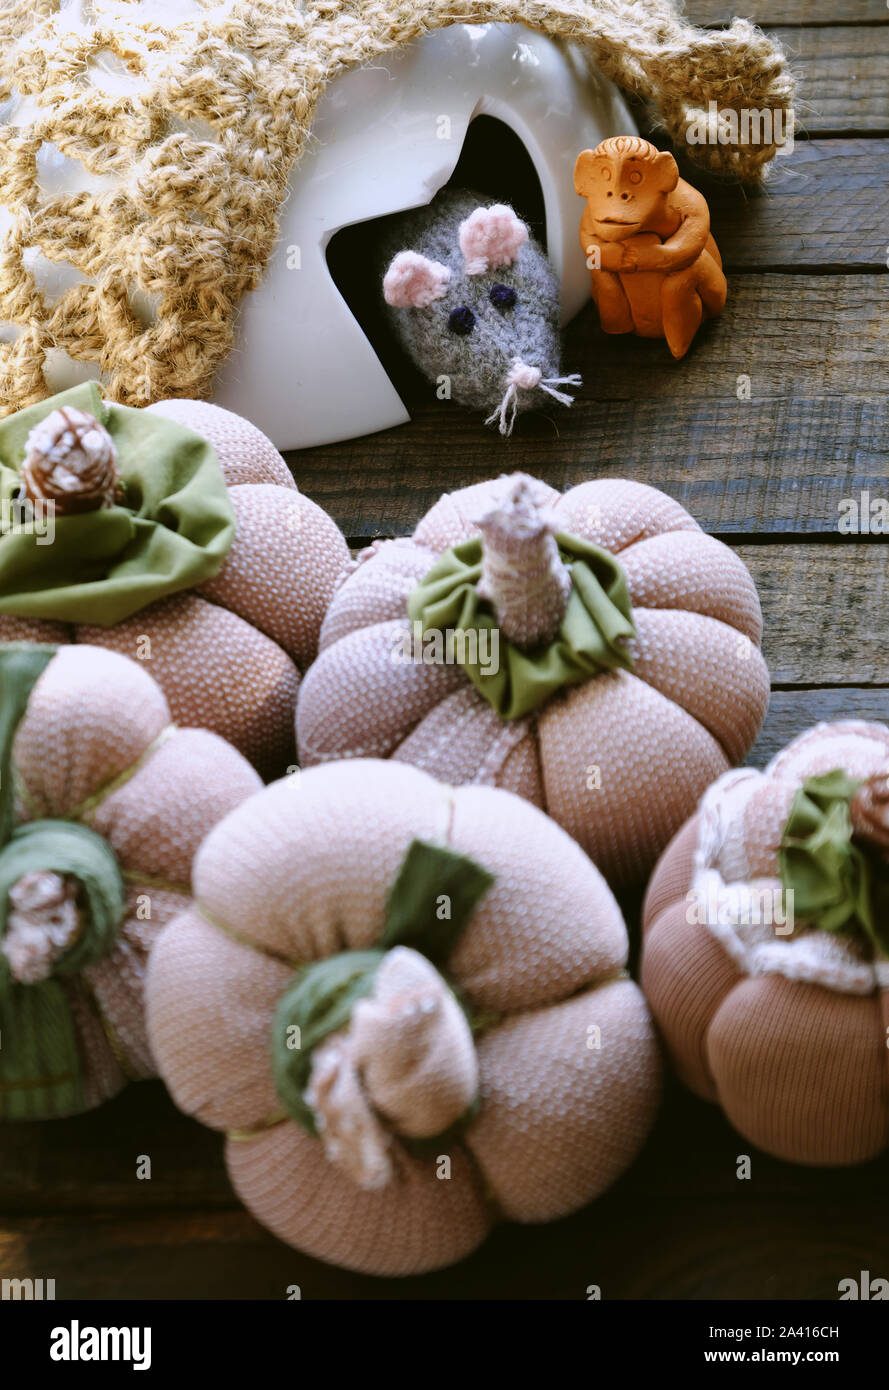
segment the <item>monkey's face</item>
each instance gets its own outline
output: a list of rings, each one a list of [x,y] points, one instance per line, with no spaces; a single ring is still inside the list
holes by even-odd
[[[593,229],[598,239],[605,242],[621,242],[647,229],[658,220],[663,210],[666,194],[674,189],[678,180],[678,169],[672,156],[666,153],[646,158],[635,155],[609,155],[585,151],[579,156],[575,170],[575,185],[578,192],[587,198],[587,204],[593,220]]]

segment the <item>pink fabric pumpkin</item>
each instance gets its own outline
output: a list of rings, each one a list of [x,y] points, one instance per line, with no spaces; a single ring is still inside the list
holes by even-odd
[[[100,646],[143,661],[166,695],[173,718],[183,724],[211,729],[245,754],[265,776],[279,776],[294,759],[293,720],[300,675],[315,655],[321,622],[338,579],[350,557],[343,535],[323,510],[299,492],[285,462],[267,437],[247,420],[212,404],[189,400],[170,400],[148,407],[147,414],[162,416],[195,431],[214,447],[236,516],[236,536],[218,574],[198,587],[158,600],[110,628],[89,624],[69,624],[0,614],[0,641],[77,642]]]
[[[338,763],[279,781],[244,803],[210,834],[194,861],[195,903],[165,929],[152,955],[148,988],[149,1029],[159,1068],[180,1108],[228,1134],[227,1161],[234,1186],[255,1216],[281,1238],[323,1260],[371,1273],[401,1275],[442,1267],[472,1252],[499,1216],[522,1222],[550,1221],[582,1206],[615,1180],[636,1154],[654,1117],[659,1091],[659,1059],[644,999],[626,973],[627,937],[619,909],[600,874],[570,837],[539,811],[505,791],[489,788],[446,788],[413,767],[372,760]],[[378,947],[373,984],[332,1031],[319,1038],[289,1005],[331,967],[349,967]],[[303,1082],[284,1092],[278,1077],[290,1056]],[[419,877],[413,853],[432,858],[432,877]],[[438,953],[416,929],[421,919],[438,940]]]
[[[759,649],[762,614],[754,584],[739,557],[706,533],[677,502],[649,486],[617,480],[591,481],[560,494],[542,483],[517,475],[444,494],[408,539],[376,543],[367,550],[332,602],[322,628],[319,655],[304,682],[298,709],[298,747],[304,767],[343,757],[389,757],[414,764],[451,783],[503,786],[544,809],[580,843],[609,878],[618,882],[644,875],[709,783],[750,749],[768,704],[768,673]],[[475,588],[503,654],[507,643],[520,658],[550,655],[563,640],[578,598],[577,565],[567,566],[562,533],[606,554],[590,562],[629,595],[632,637],[611,642],[611,665],[560,686],[529,712],[514,718],[499,713],[456,661],[428,659],[418,651],[424,635],[406,609],[433,567],[472,550],[472,538],[482,534],[480,577]],[[619,627],[624,618],[611,605],[610,620]],[[405,660],[400,650],[408,640],[415,645]]]
[[[7,715],[15,689],[22,690],[17,733],[15,721],[3,723],[4,786],[17,788],[0,841],[0,875],[8,889],[0,913],[0,1018],[2,1022],[0,1117],[43,1118],[93,1107],[117,1092],[127,1080],[156,1074],[143,1015],[143,986],[148,952],[157,934],[189,902],[192,856],[213,825],[263,784],[242,755],[209,731],[176,728],[164,695],[144,667],[115,653],[89,646],[61,646],[56,652],[22,644],[0,648],[0,709]],[[96,856],[121,909],[106,921],[89,912]],[[74,863],[87,865],[87,872],[63,872],[73,845]],[[105,934],[98,949],[95,934],[100,927]],[[86,960],[80,969],[74,953]]]
[[[797,738],[761,772],[744,768],[726,775],[705,794],[699,809],[666,850],[649,885],[644,911],[645,937],[642,982],[680,1077],[697,1095],[720,1104],[735,1127],[752,1142],[784,1159],[807,1164],[850,1164],[870,1159],[889,1145],[889,1054],[885,1045],[889,1023],[889,903],[885,883],[889,845],[889,729],[879,724],[849,722],[817,726]],[[818,886],[818,910],[801,901],[792,864],[808,864],[823,842],[838,867],[837,884]],[[798,834],[799,815],[813,812],[811,796],[838,778],[850,781],[812,841]],[[858,894],[856,878],[866,860],[872,939],[854,916],[840,925],[850,905],[844,886]],[[821,816],[811,815],[812,834]]]

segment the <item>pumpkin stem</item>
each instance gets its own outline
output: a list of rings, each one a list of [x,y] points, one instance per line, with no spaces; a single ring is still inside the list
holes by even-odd
[[[25,458],[20,472],[25,495],[33,501],[52,501],[58,515],[89,512],[113,505],[121,488],[115,443],[110,434],[94,416],[78,408],[67,406],[51,412],[30,431],[25,444]]]
[[[315,1049],[305,1100],[311,1108],[328,1160],[346,1172],[359,1187],[369,1190],[384,1187],[394,1176],[390,1147],[393,1133],[414,1140],[441,1135],[468,1113],[478,1093],[478,1064],[471,1029],[460,1005],[431,962],[410,947],[397,946],[385,954],[375,976],[371,995],[356,1001],[348,1029],[331,1035]]]
[[[849,808],[854,838],[889,861],[889,763],[882,770],[866,779],[852,798]]]
[[[50,977],[55,963],[72,945],[80,931],[80,915],[77,902],[78,888],[76,880],[69,876],[47,871],[26,873],[13,885],[8,894],[10,906],[7,930],[0,943],[0,949],[6,957],[13,978],[24,984],[33,984]]]
[[[565,614],[572,583],[570,573],[561,558],[553,533],[555,526],[543,501],[539,483],[526,475],[517,473],[510,481],[510,487],[498,505],[477,521],[483,536],[482,574],[477,587],[477,594],[492,604],[503,636],[518,647],[532,649],[550,642],[556,637]]]

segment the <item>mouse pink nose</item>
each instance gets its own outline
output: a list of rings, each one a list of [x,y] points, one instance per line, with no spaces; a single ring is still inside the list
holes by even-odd
[[[525,389],[533,389],[539,384],[542,374],[540,369],[529,365],[517,358],[513,363],[507,379],[507,383]]]

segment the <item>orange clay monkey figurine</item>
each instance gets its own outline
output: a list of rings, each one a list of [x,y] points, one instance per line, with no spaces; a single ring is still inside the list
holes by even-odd
[[[709,210],[704,196],[681,178],[673,155],[636,136],[620,136],[604,140],[595,150],[582,150],[575,163],[575,191],[587,200],[580,227],[580,241],[591,272],[592,293],[604,332],[615,334],[634,332],[642,337],[664,337],[675,359],[685,356],[704,317],[718,316],[725,304],[727,288],[720,255],[710,231]]]

